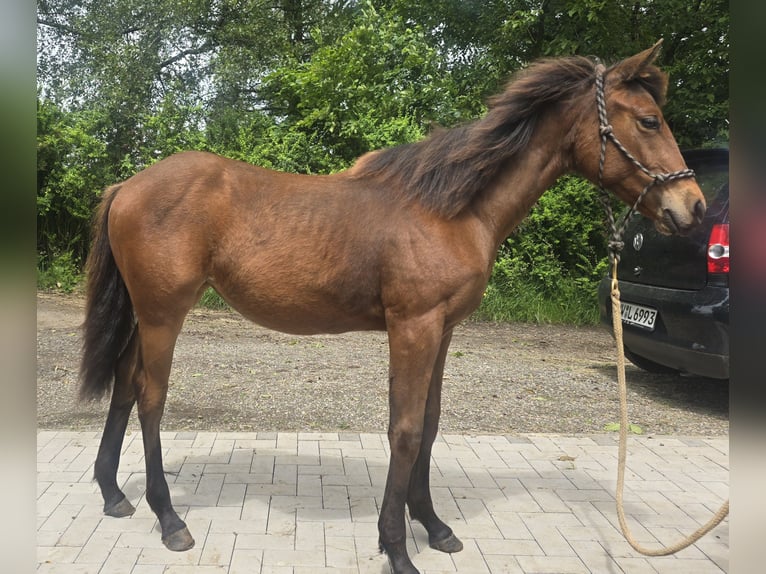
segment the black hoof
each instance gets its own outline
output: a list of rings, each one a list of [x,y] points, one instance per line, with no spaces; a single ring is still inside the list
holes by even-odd
[[[161,539],[163,543],[170,551],[185,551],[190,549],[194,546],[195,542],[187,528],[183,526],[183,528]]]
[[[104,513],[109,516],[120,518],[130,516],[135,513],[135,508],[124,496],[120,501],[110,506],[104,506]]]
[[[446,538],[436,541],[429,541],[429,546],[434,549],[447,553],[455,553],[463,550],[463,543],[451,532]]]

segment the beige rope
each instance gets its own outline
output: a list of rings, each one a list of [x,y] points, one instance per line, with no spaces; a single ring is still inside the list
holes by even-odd
[[[612,267],[611,297],[612,305],[612,318],[617,350],[617,361],[620,407],[620,421],[617,482],[616,491],[616,504],[619,523],[623,534],[628,543],[639,553],[649,556],[663,556],[676,553],[694,543],[720,523],[729,513],[729,499],[725,502],[715,515],[704,525],[687,537],[669,546],[656,549],[647,549],[635,541],[628,527],[625,516],[623,498],[626,458],[627,431],[629,426],[627,411],[627,395],[625,375],[625,362],[621,316],[620,296],[617,278],[617,257],[613,257]]]

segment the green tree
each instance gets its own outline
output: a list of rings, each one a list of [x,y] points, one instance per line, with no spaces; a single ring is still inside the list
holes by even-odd
[[[38,13],[40,54],[38,68],[43,94],[70,110],[89,109],[97,112],[102,122],[98,129],[107,134],[106,144],[117,178],[129,175],[121,166],[144,167],[139,151],[145,144],[145,119],[155,111],[171,87],[178,91],[179,85],[194,86],[201,82],[200,69],[203,55],[211,48],[211,43],[195,33],[203,24],[200,20],[200,9],[206,0],[188,0],[184,2],[165,0],[149,3],[134,1],[95,0],[86,3],[75,0],[41,0]]]
[[[657,29],[665,29],[665,39],[661,64],[670,75],[668,102],[664,111],[680,145],[686,147],[729,143],[729,31],[730,21],[728,0],[699,0],[695,2],[675,1],[663,3],[664,8],[675,7],[676,27],[670,31],[660,15],[655,15]]]
[[[318,45],[309,61],[292,63],[276,70],[265,77],[262,95],[268,102],[268,112],[279,119],[280,128],[293,135],[300,134],[316,148],[317,164],[311,167],[312,171],[331,171],[345,167],[362,154],[370,150],[420,139],[431,123],[452,119],[452,85],[440,66],[436,50],[429,46],[421,28],[407,25],[399,16],[377,11],[369,4],[361,13],[350,30],[339,38],[326,40],[317,32],[314,38]]]
[[[669,99],[665,114],[681,145],[688,147],[709,145],[728,140],[729,6],[726,0],[543,0],[379,0],[376,4],[388,6],[409,21],[416,22],[429,32],[428,39],[449,63],[455,81],[474,103],[496,92],[510,73],[537,58],[577,54],[600,57],[609,63],[636,53],[663,37],[664,45],[658,64],[670,74]]]
[[[91,216],[101,191],[110,180],[110,164],[104,141],[96,134],[100,120],[93,112],[65,113],[50,101],[37,101],[37,246],[42,265],[48,265],[61,256],[69,257],[75,264],[84,260],[87,249]]]
[[[142,151],[150,144],[152,125],[147,125],[148,118],[157,116],[162,108],[184,113],[188,119],[202,108],[205,112],[197,127],[212,126],[221,118],[230,118],[223,110],[251,109],[259,104],[257,93],[263,75],[287,59],[308,57],[311,44],[308,28],[324,19],[340,19],[346,3],[316,0],[158,0],[152,3],[134,0],[40,0],[38,4],[38,77],[43,95],[68,109],[96,109],[105,122],[102,128],[109,136],[106,143],[119,178],[131,175],[117,166],[146,167]]]

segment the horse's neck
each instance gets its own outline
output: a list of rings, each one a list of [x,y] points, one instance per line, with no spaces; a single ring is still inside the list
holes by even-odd
[[[480,218],[487,227],[497,248],[503,242],[528,214],[545,190],[552,186],[559,177],[568,171],[564,153],[555,146],[534,145],[544,138],[534,138],[527,150],[512,160],[498,176],[490,187],[483,193],[475,206]],[[563,143],[559,139],[558,146]]]

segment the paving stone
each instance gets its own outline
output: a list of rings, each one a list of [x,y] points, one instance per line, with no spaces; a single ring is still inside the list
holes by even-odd
[[[377,521],[387,473],[389,448],[386,434],[289,432],[230,433],[162,431],[167,477],[176,511],[187,523],[197,545],[187,552],[171,552],[163,546],[157,520],[147,504],[143,446],[139,432],[126,435],[118,480],[137,510],[132,517],[119,519],[103,516],[101,495],[91,476],[100,434],[39,430],[37,460],[38,574],[254,574],[383,574],[388,560],[378,552]],[[520,574],[607,572],[661,574],[666,572],[727,573],[729,566],[729,520],[693,546],[671,557],[645,558],[628,545],[619,530],[615,509],[616,443],[612,435],[461,436],[439,435],[433,449],[432,496],[436,511],[464,542],[464,551],[453,556],[430,549],[424,526],[407,519],[409,553],[422,573]],[[641,544],[653,547],[674,542],[708,520],[729,493],[728,441],[719,437],[638,437],[630,440],[624,504],[632,533]]]
[[[206,538],[199,562],[200,565],[210,565],[228,567],[231,561],[233,551],[236,538],[236,535],[232,533],[209,533]]]

